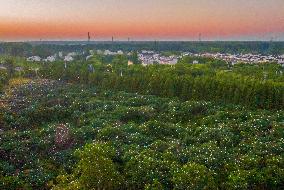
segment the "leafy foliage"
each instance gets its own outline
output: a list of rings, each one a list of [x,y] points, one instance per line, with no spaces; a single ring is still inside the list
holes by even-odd
[[[283,110],[270,110],[256,109],[230,104],[221,104],[204,101],[184,101],[177,98],[164,98],[156,96],[105,90],[84,85],[51,80],[34,80],[19,79],[10,81],[1,99],[5,104],[1,105],[0,114],[1,133],[0,144],[0,173],[1,189],[179,189],[281,189],[284,181],[283,155],[284,135],[283,125],[284,115]]]

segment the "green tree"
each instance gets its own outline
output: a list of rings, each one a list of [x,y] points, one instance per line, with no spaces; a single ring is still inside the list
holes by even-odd
[[[7,58],[6,58],[4,62],[4,64],[7,68],[8,78],[10,78],[14,75],[15,71],[14,72],[15,63],[14,59],[11,57]]]
[[[80,160],[79,161],[72,175],[70,176],[60,176],[59,179],[61,179],[59,185],[56,186],[55,189],[71,189],[72,186],[78,187],[78,189],[116,189],[120,186],[122,181],[122,177],[118,171],[112,159],[115,155],[115,151],[112,147],[105,143],[96,143],[90,144],[85,145],[84,149],[76,152],[76,154]]]
[[[133,63],[134,64],[141,64],[141,61],[139,60],[137,51],[134,51],[132,54],[130,59]]]
[[[216,189],[214,182],[214,179],[212,173],[203,165],[198,164],[194,163],[189,163],[176,170],[173,175],[174,189],[177,190],[187,190],[185,189],[192,190],[197,190],[212,189]]]

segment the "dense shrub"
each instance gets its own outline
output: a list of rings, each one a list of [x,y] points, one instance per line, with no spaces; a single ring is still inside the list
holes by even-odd
[[[11,82],[11,86],[5,89],[5,94],[0,98],[7,103],[0,110],[0,156],[2,160],[0,164],[0,184],[2,189],[99,189],[228,189],[281,189],[284,180],[283,165],[283,110],[274,110],[254,109],[243,106],[231,104],[200,101],[183,101],[178,98],[161,97],[150,95],[141,95],[134,93],[119,92],[99,89],[78,84],[68,84],[56,81],[43,80],[29,81],[17,80]]]

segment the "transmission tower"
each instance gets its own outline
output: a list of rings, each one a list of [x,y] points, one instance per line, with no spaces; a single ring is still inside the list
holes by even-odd
[[[88,41],[89,43],[91,39],[90,35],[90,32],[88,32]]]

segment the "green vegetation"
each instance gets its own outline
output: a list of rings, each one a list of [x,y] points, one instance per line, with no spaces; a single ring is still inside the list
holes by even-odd
[[[162,98],[151,95],[140,95],[131,93],[106,91],[85,86],[47,80],[18,80],[10,81],[11,88],[6,89],[6,93],[2,99],[5,103],[1,109],[1,158],[1,189],[44,189],[48,188],[61,189],[172,189],[205,189],[209,188],[218,189],[281,189],[284,180],[283,155],[283,121],[284,111],[253,110],[240,106],[215,104],[202,101],[181,101],[175,98]]]
[[[29,63],[20,58],[2,57],[5,68],[0,71],[0,189],[52,189],[56,190],[113,189],[240,189],[282,189],[284,185],[284,109],[284,91],[283,68],[275,64],[253,65],[240,64],[228,67],[223,61],[210,59],[199,60],[201,64],[189,64],[193,58],[185,57],[176,66],[156,65],[145,67],[139,64],[127,65],[127,57],[123,56],[104,57],[100,55],[95,55],[87,61],[79,59],[66,65],[62,62],[46,63]],[[14,70],[20,66],[22,71]],[[94,70],[88,70],[91,64]]]

